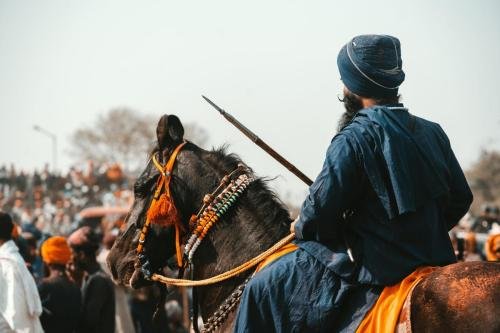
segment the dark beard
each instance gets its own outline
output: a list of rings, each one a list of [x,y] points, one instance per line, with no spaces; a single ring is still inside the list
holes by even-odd
[[[339,132],[346,127],[363,107],[361,100],[358,96],[348,91],[345,91],[343,99],[338,99],[343,103],[346,110],[342,115],[338,123],[338,127],[337,128],[338,132]]]

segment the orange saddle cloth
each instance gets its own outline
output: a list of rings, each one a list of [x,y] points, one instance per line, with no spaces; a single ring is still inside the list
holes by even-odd
[[[385,287],[375,304],[365,317],[356,331],[358,333],[378,333],[411,332],[411,328],[409,315],[402,313],[402,321],[408,323],[400,325],[398,324],[403,306],[408,307],[405,312],[409,313],[409,300],[405,303],[412,290],[423,278],[436,269],[436,267],[422,267],[417,269],[405,278],[399,283],[389,287]]]

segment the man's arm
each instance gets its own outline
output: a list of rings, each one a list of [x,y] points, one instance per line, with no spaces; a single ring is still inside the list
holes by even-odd
[[[294,225],[294,229],[297,239],[321,241],[323,239],[330,239],[335,237],[337,228],[337,221],[340,221],[344,212],[351,207],[353,202],[360,195],[363,176],[354,150],[348,140],[347,135],[340,134],[333,139],[327,151],[322,170],[310,188],[309,193],[302,206],[298,220]]]
[[[452,229],[467,212],[473,200],[473,196],[462,170],[450,146],[450,153],[448,161],[448,164],[450,172],[450,194],[449,201],[444,213],[445,220],[448,230]]]

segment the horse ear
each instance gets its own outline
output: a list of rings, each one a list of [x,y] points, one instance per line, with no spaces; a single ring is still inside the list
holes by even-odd
[[[180,120],[177,116],[173,115],[163,115],[160,119],[158,123],[156,131],[157,136],[158,146],[162,152],[165,148],[172,148],[179,144],[183,141],[184,129],[182,124]]]

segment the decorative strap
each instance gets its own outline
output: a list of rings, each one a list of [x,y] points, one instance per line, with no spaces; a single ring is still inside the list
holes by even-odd
[[[173,152],[170,157],[165,166],[164,168],[158,160],[157,160],[155,155],[152,156],[152,160],[155,166],[158,170],[162,176],[166,180],[165,185],[165,189],[168,196],[170,196],[170,189],[169,187],[173,168],[176,161],[177,156],[187,142],[185,140],[184,142],[178,145]]]
[[[231,293],[231,294],[207,320],[204,324],[203,328],[202,333],[208,333],[215,332],[217,328],[221,326],[227,318],[230,313],[235,310],[236,307],[239,303],[244,290],[249,281],[251,277],[249,277]]]
[[[180,223],[178,213],[170,193],[170,181],[172,177],[172,172],[177,156],[187,142],[183,142],[177,146],[174,150],[165,166],[162,166],[154,154],[152,157],[152,162],[161,174],[157,183],[153,199],[148,210],[146,220],[142,228],[137,249],[138,258],[141,265],[141,269],[144,275],[148,280],[151,276],[151,269],[149,261],[144,253],[144,243],[151,223],[155,223],[161,225],[174,225],[176,236],[176,249],[177,265],[182,268],[182,253],[180,243]],[[163,194],[161,189],[164,189]]]
[[[184,251],[184,255],[188,262],[191,262],[195,252],[213,225],[215,225],[220,219],[237,200],[239,196],[243,193],[248,186],[254,179],[246,174],[242,174],[236,179],[231,181],[227,187],[215,197],[216,191],[211,194],[206,196],[207,200],[206,206],[194,219],[192,217],[193,231],[186,244]],[[230,180],[228,179],[220,183],[223,184],[227,184]],[[230,174],[230,175],[234,174],[234,171]]]

